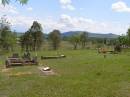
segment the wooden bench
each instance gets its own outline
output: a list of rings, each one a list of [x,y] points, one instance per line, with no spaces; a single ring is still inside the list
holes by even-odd
[[[6,68],[8,68],[12,66],[20,66],[33,65],[38,65],[38,63],[36,59],[28,60],[27,60],[20,58],[8,58],[5,62]]]
[[[63,55],[59,55],[61,56],[41,56],[41,59],[56,59],[65,58],[67,56]]]

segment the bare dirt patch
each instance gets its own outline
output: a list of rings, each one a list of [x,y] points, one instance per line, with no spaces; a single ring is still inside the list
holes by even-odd
[[[9,68],[5,69],[7,68],[3,69],[2,68],[1,72],[6,75],[10,77],[14,77],[21,76],[31,75],[33,73],[29,71],[23,72],[17,72],[13,73],[12,71],[14,70],[11,68]]]
[[[21,76],[32,75],[32,72],[16,72],[18,73],[13,73],[7,75],[10,77],[17,77]]]
[[[9,68],[5,68],[0,71],[3,73],[7,73],[11,71],[13,69]]]

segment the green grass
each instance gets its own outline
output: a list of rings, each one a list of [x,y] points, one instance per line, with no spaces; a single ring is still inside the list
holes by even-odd
[[[14,68],[9,72],[7,73],[26,72],[28,71],[33,73],[32,75],[28,75],[13,77],[9,77],[6,73],[0,72],[0,97],[130,97],[130,53],[128,52],[122,52],[124,53],[114,55],[108,54],[106,59],[104,59],[102,54],[98,54],[95,50],[62,50],[57,52],[63,54],[64,54],[68,57],[63,59],[44,60],[40,60],[40,56],[43,55],[43,56],[50,55],[56,55],[57,53],[56,51],[48,51],[38,52],[39,59],[40,63],[41,64],[49,66],[54,69],[54,70],[57,74],[58,75],[50,76],[43,76],[39,71],[36,66],[18,67]],[[3,63],[4,61],[3,60],[5,56],[3,56],[1,60],[1,64],[0,69],[2,70],[4,67]]]

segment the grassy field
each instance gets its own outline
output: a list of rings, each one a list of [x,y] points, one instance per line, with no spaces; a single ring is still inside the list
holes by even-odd
[[[130,97],[130,52],[123,52],[120,54],[114,54],[116,55],[109,54],[108,53],[107,58],[103,58],[103,54],[98,54],[97,51],[93,50],[66,50],[64,51],[62,50],[57,52],[67,56],[66,58],[62,59],[44,60],[40,60],[40,56],[43,55],[43,56],[50,55],[55,55],[58,53],[55,51],[48,51],[38,52],[39,60],[41,65],[46,65],[51,67],[57,74],[52,76],[46,76],[41,73],[37,68],[39,67],[37,66],[17,67],[4,71],[4,61],[6,57],[7,56],[1,56],[0,75],[0,97]],[[30,72],[32,73],[28,75],[10,76],[8,75],[17,73],[19,72]]]

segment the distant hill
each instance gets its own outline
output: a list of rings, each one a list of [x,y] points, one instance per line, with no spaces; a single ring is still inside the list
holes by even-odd
[[[97,33],[85,32],[88,33],[88,37],[91,38],[118,38],[119,36],[120,35],[112,34],[113,33],[103,34]],[[66,32],[62,33],[62,37],[68,37],[76,34],[80,34],[84,31],[68,31],[70,32]],[[17,33],[18,38],[19,37],[23,35],[25,33]],[[45,37],[48,37],[47,33],[46,35],[45,33]]]
[[[85,32],[88,33],[88,37],[91,38],[118,38],[119,36],[120,35],[112,34],[113,33],[103,34],[97,33]],[[82,33],[84,31],[68,31],[70,32],[66,32],[62,33],[63,38],[64,37],[68,37],[73,35]]]

